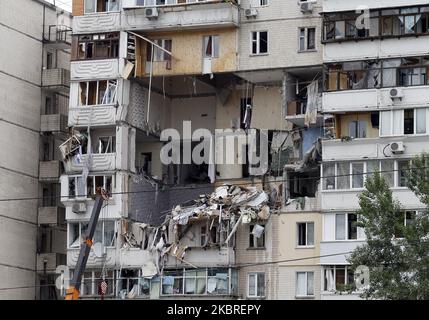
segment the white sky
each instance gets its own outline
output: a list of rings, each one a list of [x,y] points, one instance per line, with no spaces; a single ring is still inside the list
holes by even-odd
[[[57,6],[70,12],[72,11],[72,0],[44,0],[47,2],[55,4]]]

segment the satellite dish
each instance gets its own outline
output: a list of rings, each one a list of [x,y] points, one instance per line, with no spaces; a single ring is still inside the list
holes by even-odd
[[[98,242],[96,243],[92,246],[92,248],[94,253],[97,258],[101,258],[103,255],[103,247],[102,243]]]

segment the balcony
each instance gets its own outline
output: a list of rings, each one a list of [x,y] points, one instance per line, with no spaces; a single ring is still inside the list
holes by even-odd
[[[308,197],[301,197],[303,198],[290,199],[288,203],[283,207],[282,212],[289,213],[310,212],[319,212],[321,209],[320,202],[320,198],[318,197],[314,198]]]
[[[95,106],[88,106],[70,107],[69,112],[68,125],[72,127],[73,126],[79,126],[84,127],[89,125],[89,124],[93,127],[100,126],[113,125],[116,123],[117,109],[116,105],[97,105]]]
[[[104,171],[111,171],[115,170],[116,166],[116,153],[107,153],[103,154],[92,154],[92,164],[90,170],[91,172]],[[68,161],[64,163],[65,167],[65,172],[67,173],[78,172],[82,172],[83,166],[86,163],[87,155],[83,155],[80,164],[76,164],[74,160]]]
[[[372,0],[348,0],[344,1],[332,0],[323,0],[323,12],[333,12],[350,11],[354,11],[360,7],[366,7],[371,9],[382,8],[391,8],[403,6],[410,6],[410,0],[380,0],[376,1]],[[418,4],[426,5],[428,1],[424,0],[414,0],[412,5],[420,5]]]
[[[41,118],[41,131],[42,133],[47,132],[67,132],[67,128],[68,118],[66,115],[58,114],[52,114],[50,115],[42,115]]]
[[[345,190],[330,190],[322,192],[322,197],[321,210],[325,212],[335,211],[340,212],[347,212],[354,211],[360,209],[359,200],[358,196],[364,189],[347,189]],[[405,187],[392,187],[393,198],[400,202],[401,208],[410,210],[415,209],[425,209],[425,206],[423,205],[412,191]]]
[[[57,68],[59,69],[44,69],[42,73],[42,86],[45,90],[68,93],[70,85],[70,71],[65,69]]]
[[[61,168],[60,161],[58,160],[55,160],[51,161],[40,161],[39,166],[39,180],[43,182],[58,182],[61,172]]]
[[[429,106],[429,86],[425,85],[417,86],[403,87],[399,88],[402,92],[403,97],[400,99],[392,99],[390,96],[390,92],[392,88],[353,90],[336,91],[323,93],[323,113],[355,112],[370,111],[383,109],[402,108],[412,105]]]
[[[399,136],[397,137],[369,138],[356,139],[349,141],[342,141],[338,139],[332,140],[325,140],[322,142],[323,150],[323,161],[329,161],[334,160],[338,161],[345,160],[384,159],[393,155],[386,150],[384,150],[387,145],[393,142],[404,142],[405,150],[401,157],[406,157],[410,158],[425,151],[429,153],[429,140],[427,136]]]
[[[65,208],[56,206],[57,207],[39,207],[38,212],[38,224],[41,225],[46,225],[53,226],[64,225],[65,223]]]
[[[360,245],[364,244],[366,241],[352,240],[344,240],[340,241],[321,241],[320,246],[320,265],[344,265],[348,264],[346,259],[350,254],[345,255],[341,253],[347,253],[352,251]],[[326,256],[330,254],[332,256]]]
[[[66,255],[57,253],[45,253],[41,254],[37,254],[37,270],[39,274],[43,274],[44,272],[52,274],[55,273],[56,268],[61,265],[65,265],[66,259]]]
[[[145,31],[156,30],[156,31],[189,28],[200,28],[238,27],[239,23],[239,8],[223,1],[216,0],[192,3],[165,5],[148,8],[139,4],[144,2],[140,0],[123,0],[123,6],[124,10],[122,19],[122,27],[125,29],[132,29]],[[138,9],[136,10],[125,10],[127,9]]]
[[[94,250],[91,250],[88,259],[87,264],[87,268],[101,268],[104,266],[111,268],[121,264],[121,261],[118,252],[118,258],[116,252],[116,248],[109,248],[104,249],[103,255],[99,256],[95,256]],[[77,263],[80,251],[80,248],[74,249],[67,249],[67,266],[74,269]],[[143,265],[139,265],[140,268]]]
[[[116,78],[120,77],[119,59],[103,59],[101,60],[91,60],[75,61],[71,62],[71,76],[74,81],[80,80],[82,79],[86,80],[91,79],[100,79],[107,78],[105,79]]]
[[[49,47],[54,49],[59,50],[69,49],[71,45],[72,28],[64,25],[49,25],[47,32],[44,37],[44,41],[45,45]]]
[[[198,247],[192,247],[187,250],[186,254],[184,259],[188,262],[198,267],[204,267],[208,266],[215,267],[227,266],[235,263],[235,256],[234,249],[229,247],[202,248]],[[171,267],[175,267],[179,266],[183,267],[187,267],[190,265],[180,261],[174,257],[170,256],[169,255],[165,265],[166,268]]]
[[[73,17],[73,33],[76,34],[109,32],[116,31],[120,31],[120,23],[121,17],[119,12],[109,12],[105,13],[89,14],[86,15]]]

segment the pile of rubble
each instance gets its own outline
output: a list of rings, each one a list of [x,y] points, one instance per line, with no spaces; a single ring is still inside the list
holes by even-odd
[[[240,222],[245,223],[268,220],[270,215],[269,198],[265,192],[255,187],[242,187],[229,185],[225,185],[217,188],[211,195],[203,195],[198,199],[190,203],[177,206],[172,211],[172,220],[175,225],[186,225],[195,221],[208,218],[214,221],[217,219],[220,222],[227,220],[231,221],[234,226],[231,231],[226,242],[228,242],[236,230]],[[261,230],[259,227],[255,229]]]

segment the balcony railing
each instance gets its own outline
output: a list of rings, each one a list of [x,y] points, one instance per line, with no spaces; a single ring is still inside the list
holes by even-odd
[[[41,132],[66,132],[67,130],[68,117],[64,115],[60,114],[52,114],[50,115],[42,115],[41,118]]]
[[[65,223],[65,208],[56,206],[54,207],[39,207],[38,212],[38,224],[41,225],[46,225],[53,226],[64,225]]]
[[[178,1],[166,1],[166,4],[158,2],[151,2],[139,0],[128,0],[123,2],[124,13],[123,11],[122,27],[126,29],[145,30],[166,30],[179,27],[184,28],[235,27],[239,25],[239,8],[230,2],[221,1],[217,0],[179,3]],[[125,10],[127,9],[141,9],[139,10]]]
[[[42,86],[44,89],[56,91],[63,91],[68,92],[70,84],[70,71],[65,69],[58,68],[56,69],[44,69],[42,73]]]
[[[70,47],[71,45],[72,28],[68,26],[62,25],[50,25],[48,28],[47,33],[44,39],[45,43],[51,47],[58,49],[66,49]]]
[[[41,181],[50,182],[54,182],[58,181],[61,173],[60,167],[61,168],[59,160],[54,160],[52,161],[41,161],[39,165],[39,180]]]

